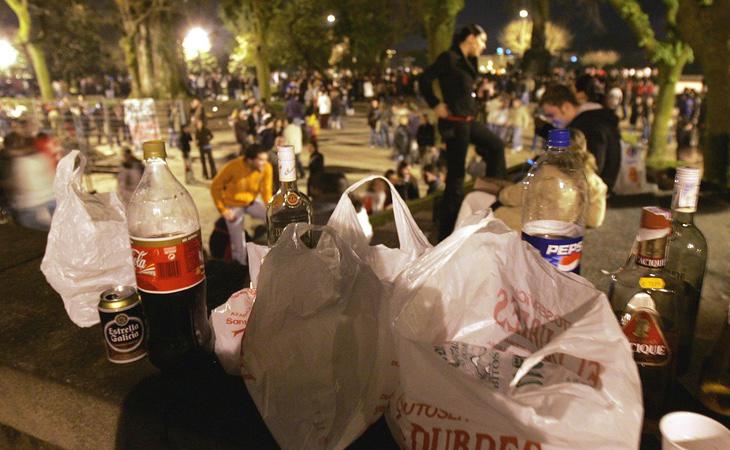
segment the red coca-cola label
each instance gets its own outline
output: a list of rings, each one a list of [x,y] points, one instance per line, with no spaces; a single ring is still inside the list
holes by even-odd
[[[623,332],[628,339],[636,362],[644,365],[659,366],[667,365],[671,358],[671,352],[670,347],[658,323],[656,311],[648,309],[641,309],[634,313],[631,318],[623,328]]]
[[[143,238],[131,237],[131,244],[137,282],[139,291],[154,293],[171,293],[183,290],[198,284],[205,279],[201,234],[199,230],[188,235],[157,238]]]

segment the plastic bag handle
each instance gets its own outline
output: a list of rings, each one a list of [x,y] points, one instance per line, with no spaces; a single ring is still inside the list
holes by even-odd
[[[417,267],[426,267],[427,269],[421,272],[416,273],[412,283],[420,283],[419,279],[430,274],[444,266],[456,252],[466,241],[469,237],[484,229],[492,222],[496,220],[490,208],[486,216],[473,223],[469,223],[458,228],[449,236],[431,251],[427,253],[418,260]]]
[[[304,246],[308,248],[301,238],[306,232],[318,231],[324,234],[327,234],[338,242],[342,241],[336,230],[329,226],[325,225],[318,225],[301,222],[296,222],[288,225],[285,228],[274,246],[278,246],[281,243],[287,243],[285,245],[289,245],[293,244],[296,247]]]
[[[560,353],[579,359],[587,361],[591,361],[601,364],[601,358],[594,353],[586,351],[582,352],[574,350],[577,343],[585,342],[585,333],[577,329],[586,325],[585,318],[592,314],[590,310],[597,307],[601,300],[595,301],[589,301],[577,308],[575,312],[582,311],[581,318],[574,323],[559,336],[545,346],[530,355],[524,359],[522,364],[511,381],[509,387],[510,392],[514,392],[518,384],[530,371],[534,367],[539,364],[547,357],[553,354]],[[586,395],[591,397],[596,403],[608,406],[613,402],[602,390],[598,390],[587,385],[579,385],[581,389],[585,388]],[[616,342],[617,346],[621,343]]]
[[[429,242],[416,223],[405,202],[400,196],[395,187],[387,178],[379,175],[369,175],[349,186],[342,195],[328,223],[333,228],[339,232],[343,237],[347,237],[360,245],[368,246],[368,240],[364,232],[359,225],[356,212],[349,195],[365,184],[377,179],[385,181],[390,188],[396,225],[400,248],[407,251],[413,251],[419,254],[431,247]]]
[[[354,251],[352,247],[343,241],[337,230],[327,225],[317,225],[299,222],[287,225],[280,236],[277,242],[272,249],[280,245],[289,246],[297,249],[304,248],[311,250],[301,239],[306,232],[318,231],[329,236],[334,240],[337,247],[341,251],[349,252],[351,256],[357,260],[361,260],[358,254]],[[319,246],[322,241],[321,238],[316,246]]]
[[[72,150],[59,161],[56,170],[56,175],[54,181],[54,191],[59,203],[66,199],[72,190],[76,190],[78,192],[83,191],[81,182],[81,178],[85,168],[86,162],[86,158],[79,150]]]

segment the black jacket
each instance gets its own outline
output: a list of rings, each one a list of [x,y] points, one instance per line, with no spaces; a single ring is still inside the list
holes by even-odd
[[[420,91],[431,108],[435,107],[439,103],[439,99],[434,94],[432,82],[438,79],[442,93],[443,101],[447,106],[450,114],[460,116],[472,116],[476,115],[478,108],[473,94],[478,76],[476,58],[466,57],[457,45],[453,47],[439,55],[435,62],[423,72],[419,81]]]
[[[396,190],[399,194],[403,200],[407,201],[417,199],[419,198],[419,190],[417,182],[413,179],[407,181],[402,181],[402,180],[395,185]]]
[[[617,178],[621,164],[621,138],[619,128],[619,119],[612,110],[605,108],[583,111],[570,122],[569,127],[578,129],[583,132],[586,138],[588,150],[595,156],[599,175],[611,191]]]
[[[424,123],[419,126],[417,130],[417,141],[418,145],[422,147],[431,146],[435,146],[435,128],[432,124],[428,123]]]
[[[572,121],[568,124],[568,128],[574,128],[580,130],[585,135],[588,149],[595,157],[598,168],[598,174],[606,184],[609,190],[612,190],[620,170],[621,162],[621,138],[619,128],[619,119],[612,110],[605,108],[585,110],[575,116]],[[555,128],[550,123],[535,128],[535,132],[546,140],[549,130]]]
[[[310,177],[320,173],[324,172],[324,155],[318,152],[314,152],[310,157],[308,168],[310,173]]]

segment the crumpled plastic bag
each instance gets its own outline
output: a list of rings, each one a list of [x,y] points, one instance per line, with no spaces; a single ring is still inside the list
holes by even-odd
[[[62,298],[69,318],[79,327],[89,327],[99,323],[98,305],[100,293],[111,286],[120,285],[136,286],[132,256],[124,207],[115,192],[90,194],[83,189],[82,182],[86,158],[75,149],[61,159],[57,167],[54,189],[57,205],[51,224],[41,268],[48,282]]]
[[[400,272],[405,265],[421,255],[432,247],[428,240],[418,226],[407,205],[400,196],[391,182],[385,177],[374,175],[370,175],[354,183],[341,195],[340,199],[327,224],[339,233],[343,240],[352,246],[356,253],[371,266],[374,271],[381,279],[392,281]],[[363,226],[349,196],[353,192],[362,186],[376,179],[384,181],[390,189],[392,201],[392,206],[399,243],[399,248],[389,248],[384,245],[370,245],[370,237]]]
[[[380,418],[387,407],[388,401],[397,386],[397,359],[395,354],[391,324],[401,306],[399,298],[391,296],[394,281],[405,267],[433,248],[413,217],[406,203],[401,197],[394,185],[385,177],[371,174],[351,185],[342,195],[328,222],[328,226],[337,231],[342,238],[375,273],[382,282],[384,287],[379,318],[378,344],[376,350],[377,360],[375,365],[376,369],[361,408],[365,415],[365,421],[361,423],[362,431]],[[377,179],[383,181],[390,190],[395,227],[399,244],[398,248],[390,248],[382,244],[370,245],[370,237],[360,222],[350,196],[357,189]]]
[[[241,344],[252,308],[256,298],[256,290],[247,288],[234,293],[224,304],[212,310],[210,320],[214,336],[214,351],[225,371],[231,375],[241,375]]]
[[[248,258],[248,267],[251,287],[255,289],[257,285],[260,269],[264,259],[270,249],[266,246],[248,242],[246,246]]]
[[[385,419],[402,449],[503,448],[552,450],[559,449],[637,449],[643,416],[640,381],[630,348],[604,294],[578,275],[560,272],[541,258],[538,252],[492,215],[480,219],[477,214],[427,254],[404,269],[397,281],[393,296],[403,300],[403,306],[394,323],[400,385],[390,403]]]
[[[242,374],[250,394],[267,426],[279,445],[285,449],[343,449],[357,438],[370,424],[380,394],[372,389],[379,371],[378,350],[384,343],[381,323],[385,286],[372,270],[332,228],[297,223],[288,225],[265,258],[258,277],[257,299],[247,325],[242,351]],[[308,248],[301,240],[301,236],[311,230],[322,233],[315,249]]]

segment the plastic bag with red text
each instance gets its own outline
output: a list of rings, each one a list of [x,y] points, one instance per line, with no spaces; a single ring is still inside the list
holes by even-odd
[[[480,220],[476,217],[402,272],[396,283],[395,297],[403,296],[403,306],[394,322],[400,384],[385,416],[400,447],[412,449],[510,449],[529,450],[570,449],[638,449],[642,419],[641,385],[629,345],[611,311],[605,295],[579,276],[557,271],[515,233],[491,216]]]

